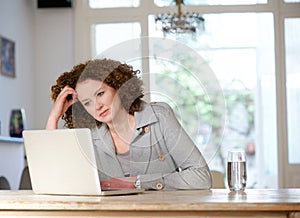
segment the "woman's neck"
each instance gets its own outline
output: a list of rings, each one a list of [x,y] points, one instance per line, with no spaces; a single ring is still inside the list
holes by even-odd
[[[125,109],[121,110],[120,111],[111,122],[107,123],[108,126],[110,131],[112,132],[116,132],[116,133],[120,132],[124,132],[124,131],[129,129],[133,131],[133,129],[135,125],[134,120],[134,116],[129,114]]]
[[[127,152],[129,149],[130,140],[131,140],[135,125],[134,118],[134,116],[129,114],[128,114],[124,109],[125,113],[119,114],[119,116],[111,122],[107,124],[111,135],[114,142],[116,152],[121,153]]]

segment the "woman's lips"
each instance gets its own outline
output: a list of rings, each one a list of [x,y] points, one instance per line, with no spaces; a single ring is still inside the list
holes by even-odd
[[[101,117],[104,117],[108,114],[109,110],[110,109],[107,109],[105,110],[101,113],[100,114]]]

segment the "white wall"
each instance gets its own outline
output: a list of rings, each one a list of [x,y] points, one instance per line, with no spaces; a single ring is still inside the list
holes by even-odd
[[[12,78],[6,77],[0,74],[0,109],[1,135],[8,136],[10,131],[8,129],[10,109],[23,107],[26,112],[27,124],[26,128],[31,129],[44,128],[52,103],[50,99],[50,88],[59,74],[70,69],[74,65],[73,60],[73,9],[37,9],[36,4],[36,0],[0,0],[0,35],[15,41],[16,57],[16,78]]]
[[[35,50],[36,51],[35,66],[36,78],[38,82],[35,85],[36,112],[35,128],[44,128],[47,118],[52,106],[52,102],[50,99],[50,89],[60,74],[71,69],[74,64],[73,59],[73,9],[67,8],[59,8],[57,9],[36,9],[35,18]]]
[[[16,77],[14,78],[6,77],[0,74],[0,117],[2,130],[0,135],[8,135],[9,133],[8,127],[10,111],[12,109],[21,107],[25,108],[28,120],[28,127],[32,127],[35,122],[35,108],[31,106],[35,105],[34,92],[34,85],[36,82],[34,75],[34,31],[34,17],[33,2],[30,0],[0,0],[0,35],[14,41],[15,43],[15,57]]]

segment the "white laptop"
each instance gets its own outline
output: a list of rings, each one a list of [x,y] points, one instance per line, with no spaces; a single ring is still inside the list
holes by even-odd
[[[145,190],[139,189],[121,189],[101,190],[99,177],[98,174],[92,139],[90,130],[85,128],[80,129],[68,129],[46,130],[24,130],[23,135],[26,154],[33,192],[37,194],[75,195],[116,195],[142,193]]]

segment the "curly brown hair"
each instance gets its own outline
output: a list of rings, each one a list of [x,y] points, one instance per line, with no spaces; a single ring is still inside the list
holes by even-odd
[[[65,86],[67,85],[74,89],[75,89],[77,83],[90,79],[103,82],[116,90],[120,97],[122,104],[129,114],[133,115],[135,111],[142,111],[142,101],[143,95],[142,82],[139,78],[140,71],[138,70],[134,71],[132,66],[110,59],[97,59],[93,60],[90,60],[85,63],[82,63],[75,66],[69,72],[65,72],[58,77],[56,84],[51,87],[51,97],[54,102],[58,95]],[[69,108],[61,118],[65,121],[64,126],[68,128],[92,128],[96,126],[101,126],[102,123],[94,119],[84,108],[82,104],[78,101]]]

